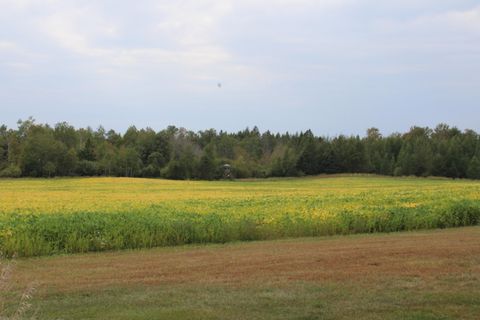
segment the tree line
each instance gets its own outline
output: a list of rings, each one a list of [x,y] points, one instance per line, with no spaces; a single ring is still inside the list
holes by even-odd
[[[224,178],[227,164],[232,177],[238,178],[261,177],[279,177],[342,173],[371,173],[395,176],[440,176],[454,178],[480,179],[480,135],[472,130],[460,130],[442,123],[433,128],[413,126],[406,134],[395,133],[384,137],[376,127],[368,129],[365,136],[346,136],[324,137],[316,136],[309,130],[297,133],[284,133],[260,132],[257,127],[233,133],[211,129],[197,132],[171,126],[158,132],[150,128],[140,129],[132,126],[123,134],[112,130],[106,131],[102,126],[95,130],[89,127],[77,129],[65,122],[58,123],[54,126],[36,123],[34,119],[19,120],[16,130],[0,125],[0,177],[106,176],[145,177],[161,177],[171,179],[195,179],[210,180]]]

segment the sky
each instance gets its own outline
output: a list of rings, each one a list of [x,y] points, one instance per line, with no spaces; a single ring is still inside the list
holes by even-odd
[[[123,131],[129,127],[162,129],[171,124],[196,131],[211,128],[234,131],[257,125],[261,131],[294,132],[309,129],[319,135],[362,134],[370,127],[378,127],[383,133],[404,132],[414,125],[433,127],[439,123],[480,131],[480,1],[458,0],[178,0],[122,1],[118,0],[0,0],[0,123],[15,129],[17,120],[33,116],[38,122],[54,124],[65,120],[76,127],[97,126]]]

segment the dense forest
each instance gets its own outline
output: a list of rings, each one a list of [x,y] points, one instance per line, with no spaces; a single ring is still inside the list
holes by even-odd
[[[65,122],[59,123],[52,127],[46,124],[39,124],[31,118],[24,121],[19,120],[17,129],[11,129],[4,125],[0,127],[0,177],[104,176],[161,177],[172,179],[220,179],[229,176],[237,178],[260,177],[275,177],[341,173],[372,173],[399,176],[409,175],[480,179],[480,136],[473,130],[460,130],[442,123],[434,129],[426,127],[412,127],[407,133],[384,136],[375,128],[368,129],[364,137],[356,136],[317,137],[309,130],[298,133],[284,133],[260,132],[257,127],[233,133],[213,130],[194,132],[172,126],[158,132],[149,128],[139,130],[133,126],[123,134],[100,127],[96,130],[89,128],[77,129]]]

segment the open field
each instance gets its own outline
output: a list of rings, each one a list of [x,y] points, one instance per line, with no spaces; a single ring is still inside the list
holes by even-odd
[[[32,304],[24,310],[23,318],[50,319],[473,319],[477,319],[480,312],[480,227],[382,234],[325,237],[201,246],[183,246],[142,250],[19,259],[13,265],[8,289],[3,291],[4,307],[3,316],[13,315],[19,307],[22,294],[26,292],[33,293],[24,305]]]
[[[480,182],[460,180],[380,177],[374,176],[316,177],[315,178],[211,182],[116,178],[25,179],[13,180],[0,180],[0,249],[8,256],[31,256],[52,254],[177,245],[192,243],[222,243],[241,240],[262,240],[295,237],[372,232],[384,232],[475,225],[480,221]]]

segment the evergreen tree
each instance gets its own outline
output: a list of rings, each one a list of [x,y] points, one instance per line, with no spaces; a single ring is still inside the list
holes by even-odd
[[[318,173],[318,157],[317,144],[313,135],[310,130],[300,137],[301,150],[298,158],[297,165],[297,169],[305,174],[309,175],[313,175]],[[287,151],[286,155],[291,158]],[[286,161],[291,161],[287,157]]]
[[[82,160],[91,161],[95,161],[96,159],[95,151],[95,147],[91,138],[89,137],[88,137],[83,148],[79,153],[79,158]]]
[[[287,148],[284,153],[282,157],[276,158],[272,164],[271,174],[274,176],[286,177],[291,176],[295,176],[299,175],[298,169],[298,159],[293,149]]]

